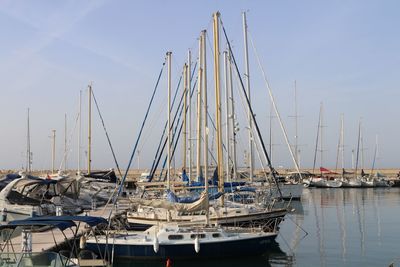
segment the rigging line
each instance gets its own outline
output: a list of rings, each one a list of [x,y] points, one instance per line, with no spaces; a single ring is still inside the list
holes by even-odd
[[[266,174],[266,169],[264,166],[264,164],[261,158],[260,150],[259,145],[259,143],[254,140],[254,142],[258,158],[261,165],[261,167],[263,171],[264,176],[266,181],[270,181]],[[242,106],[243,108],[243,112],[245,109],[245,105],[243,95],[241,94],[240,93],[239,89],[237,88],[241,101]],[[253,129],[249,129],[251,130],[252,138],[254,135],[254,131]],[[235,73],[236,80],[238,83],[238,77],[237,73]],[[243,113],[245,113],[244,111]],[[245,115],[247,115],[246,113]]]
[[[144,138],[141,144],[139,145],[138,150],[138,151],[142,151],[143,147],[147,144],[147,142],[150,138],[151,137],[151,133],[154,133],[154,129],[160,122],[162,116],[160,115],[163,113],[163,109],[164,109],[163,105],[159,105],[159,108],[155,113],[154,117],[149,121],[149,125],[148,129],[145,133]],[[166,98],[162,100],[161,103],[165,103],[166,102]]]
[[[260,69],[261,69],[263,76],[265,82],[268,89],[269,95],[275,111],[277,117],[283,133],[285,141],[286,141],[290,155],[291,156],[296,169],[300,177],[300,180],[302,180],[302,175],[299,168],[298,164],[297,159],[294,154],[292,148],[290,144],[286,130],[281,119],[281,117],[276,105],[274,97],[272,93],[272,90],[266,77],[266,75],[261,63],[259,56],[252,37],[250,32],[250,40],[255,53],[256,58]]]
[[[236,71],[239,77],[239,78],[243,93],[245,95],[246,101],[252,117],[253,121],[263,149],[264,155],[265,156],[267,160],[268,166],[270,169],[275,182],[280,196],[282,197],[282,195],[276,176],[275,170],[272,165],[267,151],[263,140],[261,136],[261,133],[257,122],[247,94],[245,88],[242,78],[241,78],[239,70],[233,53],[229,39],[228,39],[226,31],[221,19],[221,25],[227,42]]]
[[[74,126],[71,132],[70,133],[69,138],[67,144],[67,148],[65,152],[64,151],[63,159],[60,165],[60,170],[62,169],[64,164],[65,164],[65,160],[69,153],[70,149],[71,142],[72,140],[73,134],[75,131],[80,114],[78,113],[77,117],[76,118]]]
[[[315,174],[316,159],[317,157],[318,146],[320,126],[321,118],[321,111],[319,114],[318,125],[317,132],[316,143],[314,155],[313,164],[313,174]]]
[[[179,87],[182,79],[182,75],[181,75],[177,86],[175,92],[171,107],[170,112],[173,108],[173,106],[174,106],[178,91],[179,91]],[[154,162],[156,161],[158,154],[157,152],[153,161],[152,167],[150,173],[151,173],[150,176],[151,177],[150,180],[151,182],[152,177],[154,174],[156,166],[154,166]],[[168,122],[165,122],[164,129],[161,136],[160,141],[161,143],[163,139],[166,132]],[[179,103],[178,107],[178,109],[182,102],[183,96],[182,96]],[[172,126],[174,124],[176,115],[175,116],[172,122]],[[161,154],[163,151],[162,149]],[[167,138],[166,139],[167,141]],[[157,150],[158,152],[158,149]]]
[[[163,153],[167,143],[167,138],[165,138],[165,139],[160,152],[159,154],[157,153],[155,160],[153,163],[155,163],[154,168],[153,168],[151,173],[150,174],[149,182],[151,182],[154,177],[155,172],[161,159]],[[176,112],[172,123],[171,128],[172,128],[178,115],[179,111],[180,109],[181,111],[181,106],[183,98],[183,95],[182,95]],[[161,177],[165,166],[165,162],[164,161],[159,177]],[[193,88],[194,89],[197,83],[197,79],[196,81]],[[160,145],[161,145],[164,135],[160,141]],[[176,131],[174,131],[173,138],[174,139]],[[176,123],[175,130],[176,130],[178,123],[177,125]],[[165,130],[167,126],[168,125],[165,125]],[[161,146],[159,146],[158,151],[160,147]]]
[[[180,124],[180,121],[181,119],[184,107],[180,105],[179,105],[176,113],[175,116],[179,113],[178,120],[175,126],[174,132],[172,138],[172,143],[175,141],[175,143],[172,153],[172,157],[171,158],[173,157],[179,140],[180,134],[182,130],[183,126],[183,122]],[[166,163],[167,161],[167,157],[165,157],[162,167],[159,177],[159,180],[161,180],[162,174],[165,168]],[[197,80],[196,80],[191,90],[189,98],[191,99],[195,90],[197,82]],[[180,127],[176,140],[175,139],[176,134],[179,123],[180,125]],[[187,105],[186,109],[186,113],[189,107]],[[184,95],[184,94],[182,94],[181,103]],[[164,148],[167,141],[167,139],[164,144]],[[164,182],[166,177],[163,178]]]
[[[183,128],[183,122],[181,122],[179,131],[177,137],[175,141],[174,147],[172,153],[172,157],[174,156],[180,136],[181,136],[181,132]],[[216,159],[215,158],[212,154],[209,148],[208,149],[208,154],[209,152],[211,156],[215,163],[216,163]],[[190,97],[192,97],[195,90],[195,86],[194,84],[192,91],[190,95]],[[181,115],[183,112],[183,108],[182,106],[180,113],[179,121],[180,120]],[[164,163],[163,169],[164,169],[167,159],[168,158],[165,158]],[[166,176],[165,174],[163,181],[167,180],[166,179]],[[186,112],[188,108],[187,106],[186,110]],[[203,136],[202,138],[204,139]],[[160,176],[161,178],[161,173]],[[178,124],[179,122],[178,120]]]
[[[160,79],[165,66],[166,61],[165,57],[163,64],[162,62],[162,67],[158,76],[158,78],[150,100],[149,106],[148,107],[138,135],[138,137],[135,144],[127,167],[125,171],[125,173],[120,183],[118,191],[113,201],[114,206],[115,205],[117,198],[121,193],[124,183],[125,180],[128,174],[129,169],[132,163],[136,150],[139,141],[145,124],[148,115],[154,98],[155,94],[157,90]],[[111,213],[110,211],[110,215],[111,217]]]
[[[159,163],[159,162],[161,155],[159,155],[161,146],[167,127],[167,122],[165,122],[163,131],[161,135],[160,141],[155,155],[153,161],[150,171],[150,181],[152,180],[156,169]],[[172,106],[174,105],[177,94],[179,87],[179,83],[178,86],[176,90],[172,104]],[[192,73],[191,78],[192,79],[195,72],[197,66],[197,62],[196,62]],[[162,154],[163,152],[165,147],[165,143],[161,151]],[[182,101],[183,95],[182,97],[179,104],[180,107]],[[173,120],[172,125],[174,124],[176,115],[175,116]]]
[[[105,124],[102,114],[101,114],[99,106],[96,98],[94,94],[94,90],[92,89],[91,88],[91,93],[97,109],[102,125],[105,132],[105,134],[113,156],[114,162],[116,165],[118,172],[118,173],[122,179],[122,174],[116,157],[115,152],[111,143],[111,141],[107,130]]]
[[[151,182],[154,177],[154,175],[160,161],[167,142],[167,137],[164,142],[165,143],[162,143],[166,131],[167,125],[167,121],[164,126],[164,129],[160,139],[159,145],[153,161],[151,169],[150,168],[149,182]],[[193,70],[191,79],[192,79],[194,74],[197,67],[197,61],[196,63]],[[181,104],[183,99],[183,94],[177,109],[178,111]],[[176,117],[177,115],[177,111],[172,122],[172,126],[175,122]],[[174,97],[174,102],[178,91],[179,85],[178,87]],[[197,79],[196,79],[195,84],[196,86],[197,80]],[[163,144],[162,147],[162,149],[161,146],[161,144]],[[160,147],[161,149],[161,151],[160,152]]]

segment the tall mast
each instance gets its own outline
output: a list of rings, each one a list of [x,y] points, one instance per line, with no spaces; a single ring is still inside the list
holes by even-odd
[[[201,110],[202,97],[201,93],[202,87],[202,55],[201,51],[202,49],[202,39],[200,36],[199,41],[199,56],[198,61],[200,62],[199,65],[198,79],[197,98],[197,130],[196,147],[197,151],[196,160],[196,173],[197,179],[201,179],[201,126],[202,108]]]
[[[232,130],[232,151],[233,171],[233,175],[234,179],[237,179],[237,171],[236,150],[236,133],[239,129],[238,130],[238,125],[236,125],[235,116],[234,102],[233,95],[232,69],[231,60],[230,50],[228,49],[228,67],[229,73],[228,71],[229,77],[229,82],[230,98],[231,106],[230,115]]]
[[[187,150],[187,102],[187,93],[188,89],[187,87],[188,71],[187,64],[184,64],[183,71],[183,76],[184,80],[183,85],[184,90],[183,93],[184,102],[183,109],[183,154],[183,169],[186,173]]]
[[[167,78],[168,78],[167,82],[168,90],[168,104],[167,111],[168,131],[167,142],[168,146],[167,155],[167,189],[170,189],[170,179],[171,165],[170,167],[171,161],[171,122],[170,118],[171,108],[171,56],[172,52],[167,52],[166,54],[167,58],[168,74]]]
[[[78,169],[77,171],[78,173],[79,176],[81,172],[81,135],[82,121],[81,106],[82,90],[80,90],[79,95],[79,122],[78,139]]]
[[[242,12],[243,24],[244,42],[245,68],[245,72],[244,76],[246,80],[246,84],[247,94],[249,100],[251,104],[250,89],[250,76],[249,69],[248,50],[247,33],[247,29],[246,12]],[[250,113],[250,108],[248,107],[248,126],[249,136],[248,134],[249,140],[249,152],[248,156],[249,168],[249,175],[251,182],[253,179],[254,170],[253,157],[253,147],[252,126],[252,117]]]
[[[201,53],[202,61],[202,65],[199,66],[204,69],[203,70],[201,78],[202,82],[203,101],[204,117],[203,125],[204,131],[204,149],[203,147],[204,155],[204,165],[205,171],[204,173],[205,189],[206,196],[208,204],[208,133],[209,135],[208,126],[208,118],[207,113],[208,115],[207,90],[207,77],[206,72],[207,74],[206,65],[206,30],[201,31],[202,46]],[[206,224],[209,225],[209,219],[208,206],[206,209]]]
[[[30,173],[31,171],[32,162],[31,157],[30,139],[30,110],[28,107],[27,112],[27,157],[26,168],[26,172]]]
[[[206,64],[207,66],[206,59],[206,30],[201,31],[201,36],[200,38],[202,39],[201,44],[201,68],[203,69],[201,78],[202,82],[202,90],[203,96],[202,94],[203,104],[203,112],[204,116],[203,120],[204,138],[203,148],[204,158],[204,174],[205,188],[207,195],[208,193],[208,133],[209,135],[208,126],[208,118],[207,113],[208,115],[207,90],[207,75]]]
[[[64,171],[66,171],[67,167],[67,115],[65,112],[64,125]]]
[[[273,151],[273,133],[272,128],[273,112],[273,107],[272,102],[270,108],[269,125],[269,152],[271,161],[272,163],[273,157],[272,153]]]
[[[340,127],[340,129],[339,138],[337,148],[337,153],[336,157],[337,156],[336,158],[335,171],[338,172],[338,168],[339,156],[340,152],[341,138],[341,131],[342,131]]]
[[[321,119],[322,111],[322,101],[320,104],[320,108],[318,122],[317,132],[316,139],[314,155],[313,164],[313,169],[312,173],[315,174],[315,168],[317,159],[318,145],[319,138],[320,132]]]
[[[91,83],[88,87],[88,155],[87,153],[88,161],[88,173],[90,176],[91,170],[91,103],[92,89],[92,85]]]
[[[188,119],[189,127],[189,134],[188,138],[189,144],[189,175],[188,173],[189,180],[191,180],[192,170],[192,161],[193,159],[192,154],[193,156],[192,147],[193,149],[192,142],[192,105],[191,94],[189,94],[189,111],[188,109],[189,115],[188,113],[189,121]],[[188,74],[187,82],[187,87],[190,93],[191,91],[191,52],[192,51],[188,50],[187,69],[187,76]]]
[[[297,98],[297,84],[295,79],[294,84],[294,91],[295,109],[295,158],[299,166],[300,164],[299,160],[299,156],[298,151],[299,153],[298,146],[298,115]]]
[[[320,116],[320,147],[320,163],[321,167],[325,166],[323,164],[323,103],[321,103]]]
[[[56,134],[56,130],[52,130],[52,174],[54,174],[55,170],[55,147],[56,143],[55,142]]]
[[[341,161],[342,169],[346,168],[345,167],[344,160],[344,114],[341,114]]]
[[[355,169],[354,173],[356,179],[357,177],[358,163],[360,147],[361,131],[361,120],[360,118],[358,130],[357,148],[356,157]]]
[[[372,166],[370,175],[372,176],[375,168],[375,164],[378,156],[378,135],[376,135],[376,140],[375,140],[376,142],[375,143],[374,154]]]
[[[227,51],[223,51],[224,57],[224,67],[225,93],[226,119],[226,170],[226,180],[230,182],[230,170],[229,166],[230,152],[230,138],[229,133],[230,133],[229,112],[229,88],[228,67],[228,56]]]
[[[220,64],[219,55],[220,51],[219,46],[219,19],[221,13],[217,12],[213,14],[213,22],[214,44],[214,74],[215,90],[216,124],[217,159],[218,177],[219,181],[218,185],[219,189],[219,193],[224,191],[223,176],[224,172],[223,167],[222,140],[221,121],[221,111],[220,88]],[[222,204],[223,202],[223,198],[221,198]]]
[[[360,131],[360,137],[361,147],[360,149],[361,153],[360,157],[361,155],[361,169],[363,170],[365,166],[364,163],[364,147],[363,134],[362,127]]]

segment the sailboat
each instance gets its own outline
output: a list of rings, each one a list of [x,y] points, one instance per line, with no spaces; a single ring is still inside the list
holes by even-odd
[[[322,188],[338,188],[342,186],[342,181],[335,179],[330,179],[332,178],[326,175],[337,174],[332,172],[326,168],[323,167],[323,141],[322,137],[323,137],[322,133],[323,125],[323,105],[321,101],[320,108],[318,126],[315,149],[314,158],[313,173],[314,173],[317,155],[318,147],[318,141],[320,144],[320,166],[321,164],[320,170],[321,176],[316,178],[312,177],[311,178],[308,185],[317,187]]]
[[[199,42],[200,51],[199,84],[199,89],[198,93],[203,99],[197,103],[201,103],[204,116],[203,126],[205,130],[203,140],[204,174],[204,190],[200,199],[196,202],[188,204],[178,203],[169,204],[164,200],[148,200],[156,203],[144,203],[145,199],[141,201],[148,206],[164,208],[166,222],[158,218],[159,213],[147,213],[153,216],[152,221],[158,221],[158,224],[140,233],[129,231],[107,232],[103,235],[87,238],[88,249],[94,246],[96,238],[102,251],[113,251],[116,257],[150,258],[155,259],[168,257],[179,258],[195,258],[226,257],[240,255],[260,255],[272,246],[273,242],[277,235],[276,223],[273,229],[265,232],[261,229],[241,228],[223,228],[219,226],[209,226],[213,223],[210,215],[208,181],[208,162],[207,89],[205,52],[206,36],[207,31],[203,30]],[[222,160],[222,149],[219,93],[219,41],[220,13],[213,13],[214,51],[214,64],[216,101],[217,131],[218,176],[219,180],[218,189],[221,194],[224,190]],[[168,81],[168,104],[167,171],[167,189],[170,189],[171,175],[171,128],[170,121],[171,61],[172,53],[167,51]],[[194,221],[197,217],[193,216],[190,218],[191,222],[183,222],[184,216],[179,216],[185,212],[199,212],[202,217],[202,221]],[[222,216],[217,218],[222,220],[226,214],[222,213],[226,207],[220,209]],[[218,199],[224,206],[224,198],[222,197]],[[175,222],[170,222],[179,217],[181,221]],[[197,164],[198,172],[201,164]]]
[[[161,224],[163,225],[153,227],[141,233],[135,232],[111,233],[107,236],[98,236],[97,241],[101,251],[109,251],[113,250],[115,257],[122,258],[149,259],[165,259],[169,257],[173,259],[192,258],[199,258],[236,257],[240,255],[261,255],[274,245],[274,241],[277,235],[277,232],[266,232],[254,230],[238,231],[234,229],[226,229],[219,227],[204,227],[204,225],[192,226],[188,226],[169,224]],[[96,249],[95,239],[91,237],[87,241],[86,249]]]

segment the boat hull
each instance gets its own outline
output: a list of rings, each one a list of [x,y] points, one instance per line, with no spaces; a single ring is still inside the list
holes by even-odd
[[[277,247],[275,242],[276,234],[272,234],[270,235],[263,235],[256,237],[245,239],[225,241],[226,242],[215,242],[199,243],[199,252],[196,252],[194,243],[182,244],[159,244],[159,248],[157,252],[155,252],[153,245],[144,242],[139,244],[120,244],[116,242],[114,245],[114,256],[118,258],[152,259],[156,260],[169,258],[174,259],[182,259],[219,258],[241,256],[239,257],[261,255]],[[112,245],[109,244],[99,243],[100,251],[108,251],[111,256],[112,249]],[[97,249],[97,244],[93,243],[87,243],[86,248],[96,252]],[[112,240],[108,241],[112,244]]]
[[[342,182],[341,181],[333,180],[321,180],[317,182],[315,182],[314,186],[318,188],[340,188],[342,186]]]

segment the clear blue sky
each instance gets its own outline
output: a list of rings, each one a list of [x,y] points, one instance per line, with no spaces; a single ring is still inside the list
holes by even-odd
[[[85,90],[91,80],[121,166],[125,168],[152,90],[166,51],[173,51],[173,74],[175,86],[188,48],[197,49],[197,37],[203,28],[210,29],[211,14],[219,9],[243,72],[243,49],[241,12],[247,10],[249,29],[275,94],[278,106],[292,141],[294,136],[293,119],[288,117],[294,113],[293,84],[297,79],[299,111],[299,138],[302,166],[312,165],[320,101],[324,103],[324,120],[325,166],[335,166],[340,114],[344,112],[345,124],[346,166],[351,167],[351,149],[356,146],[358,121],[362,116],[363,124],[366,168],[370,166],[374,150],[375,134],[379,134],[379,156],[378,167],[399,167],[400,105],[400,75],[399,1],[374,1],[365,0],[353,1],[121,1],[0,1],[0,89],[2,102],[0,108],[0,169],[19,168],[25,163],[26,131],[26,109],[31,108],[31,133],[34,169],[50,168],[50,129],[57,129],[57,163],[62,157],[64,113],[68,114],[69,132],[73,127],[78,107],[79,90]],[[267,144],[269,102],[253,50],[250,55],[254,107]],[[165,92],[163,92],[151,117],[153,128],[147,130],[142,147],[141,167],[149,167],[158,137],[158,129],[165,115]],[[95,168],[113,167],[112,159],[97,115],[93,127],[93,163]],[[281,145],[275,147],[274,165],[292,166],[278,126],[275,122],[274,140]],[[72,143],[69,167],[76,167],[76,132]],[[243,133],[242,147],[246,144]]]

